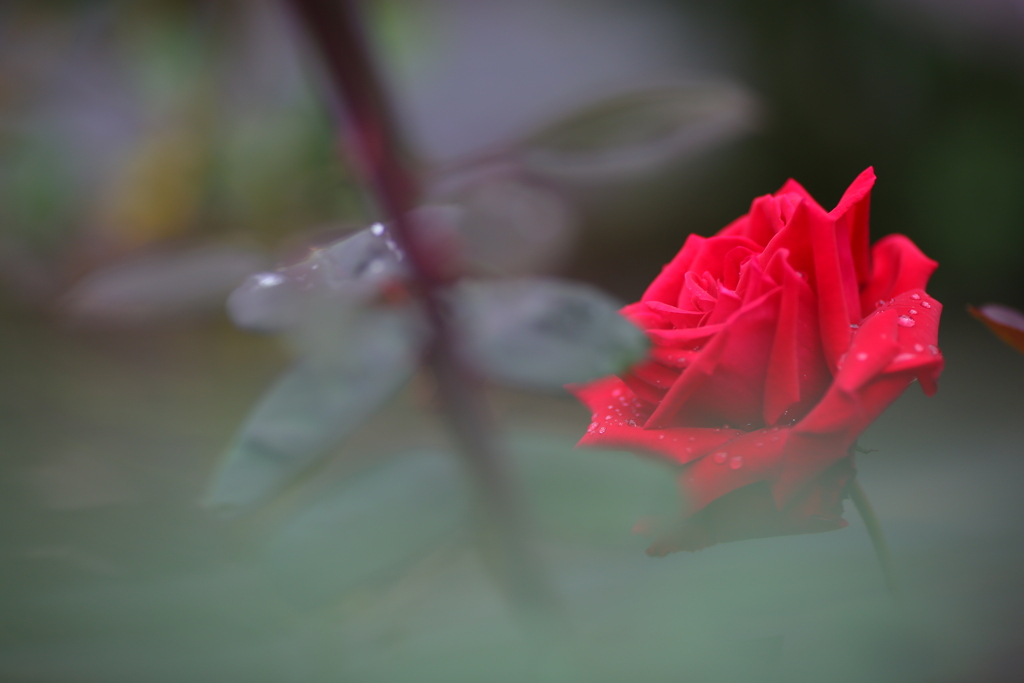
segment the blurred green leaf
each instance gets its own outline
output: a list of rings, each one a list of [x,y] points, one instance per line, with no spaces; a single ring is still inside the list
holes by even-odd
[[[648,347],[646,336],[618,313],[618,302],[590,286],[549,278],[524,278],[504,281],[480,281],[463,284],[456,290],[455,300],[470,358],[480,372],[492,380],[515,386],[544,390],[560,390],[565,384],[583,382],[619,372],[642,359]]]
[[[306,259],[271,272],[257,273],[248,278],[232,292],[227,301],[227,310],[234,323],[244,329],[263,332],[280,332],[295,328],[314,317],[348,306],[356,306],[378,294],[385,283],[403,275],[405,270],[399,258],[397,248],[384,234],[382,227],[378,224],[311,251]]]
[[[210,505],[245,505],[260,501],[283,486],[326,454],[330,446],[352,432],[405,384],[415,370],[417,342],[407,332],[407,318],[399,311],[346,311],[334,316],[323,315],[301,328],[300,344],[304,345],[305,356],[267,392],[251,414],[230,448],[208,498]]]
[[[523,481],[528,507],[543,537],[577,541],[591,541],[614,546],[633,545],[640,554],[650,541],[631,533],[637,522],[646,518],[673,519],[682,506],[672,469],[661,463],[628,453],[575,449],[571,441],[538,435],[523,436],[513,440],[514,462]]]
[[[391,580],[415,559],[436,548],[441,541],[455,537],[469,522],[470,498],[455,458],[443,452],[414,451],[390,457],[367,471],[346,479],[320,496],[313,504],[288,521],[269,547],[269,568],[283,593],[304,604],[320,604],[364,584]]]
[[[681,83],[639,89],[596,102],[571,114],[539,131],[524,142],[520,153],[522,161],[532,170],[561,178],[595,180],[649,171],[684,156],[700,152],[751,127],[755,117],[755,104],[752,96],[738,86],[727,83]]]

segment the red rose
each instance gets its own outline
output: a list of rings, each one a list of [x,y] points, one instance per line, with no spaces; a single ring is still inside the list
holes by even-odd
[[[777,193],[755,199],[749,212],[709,238],[692,235],[637,303],[624,307],[623,314],[646,331],[653,344],[649,359],[621,377],[609,377],[572,389],[594,414],[581,446],[640,451],[677,464],[687,507],[680,523],[648,549],[650,554],[699,549],[721,541],[843,528],[841,500],[854,472],[851,449],[858,435],[916,378],[931,396],[944,363],[936,344],[941,305],[923,290],[936,266],[904,235],[890,235],[869,248],[869,200],[875,177],[870,167],[853,182],[835,209],[828,213],[797,183],[790,179]]]

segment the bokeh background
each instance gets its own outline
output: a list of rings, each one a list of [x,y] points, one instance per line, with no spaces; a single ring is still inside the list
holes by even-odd
[[[642,555],[643,545],[561,545],[550,562],[610,680],[776,680],[1011,681],[1020,677],[1024,559],[1020,486],[1024,481],[1024,360],[965,315],[966,304],[1024,302],[1024,4],[1016,0],[587,0],[367,0],[360,5],[430,199],[463,202],[501,228],[490,235],[499,272],[559,272],[633,301],[691,231],[708,235],[748,209],[750,200],[795,177],[829,208],[861,169],[876,167],[872,235],[904,232],[941,264],[930,290],[945,306],[941,341],[948,365],[936,398],[912,389],[862,438],[861,476],[891,537],[907,596],[898,609],[887,603],[864,529],[850,509],[851,528],[830,534],[746,542],[656,561]],[[337,476],[385,452],[445,445],[422,384],[416,384],[340,450],[336,464],[287,503],[244,523],[222,521],[198,505],[218,457],[254,401],[288,359],[279,342],[232,329],[222,302],[244,276],[364,225],[375,215],[336,145],[333,122],[300,36],[279,4],[265,1],[6,1],[0,10],[0,491],[0,680],[21,681],[531,680],[506,645],[516,632],[499,598],[467,554],[438,546],[397,579],[338,596],[331,590],[331,534],[297,546],[277,541]],[[587,413],[566,399],[496,391],[494,401],[517,449],[567,449],[587,425]]]

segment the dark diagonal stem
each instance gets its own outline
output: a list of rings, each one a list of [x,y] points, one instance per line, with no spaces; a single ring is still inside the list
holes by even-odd
[[[879,562],[887,589],[891,597],[896,601],[899,597],[899,589],[892,557],[878,518],[863,488],[855,477],[849,486],[849,495],[866,526]]]
[[[474,481],[486,521],[485,529],[496,536],[501,570],[507,588],[519,605],[543,614],[551,605],[545,580],[525,536],[521,511],[505,474],[489,413],[479,387],[460,361],[451,327],[441,302],[441,289],[449,280],[427,253],[409,219],[409,211],[416,205],[418,186],[403,155],[404,148],[352,3],[344,0],[288,0],[323,61],[327,80],[338,102],[346,134],[344,140],[363,179],[372,192],[410,266],[418,296],[433,330],[428,359],[445,413],[465,466]]]

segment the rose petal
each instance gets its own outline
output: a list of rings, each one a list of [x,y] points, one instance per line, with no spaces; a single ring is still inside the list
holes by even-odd
[[[835,530],[848,526],[842,518],[845,489],[854,474],[852,458],[845,458],[819,477],[785,508],[779,509],[773,500],[770,487],[760,482],[737,489],[711,502],[700,512],[655,541],[647,551],[649,555],[661,556],[676,551],[695,551],[723,542]]]
[[[862,315],[866,316],[874,310],[879,301],[887,301],[899,294],[913,290],[924,290],[931,276],[938,264],[923,254],[910,239],[902,235],[894,234],[879,240],[872,249],[872,267],[871,276],[860,297]]]
[[[786,503],[804,486],[845,456],[856,439],[906,388],[913,379],[919,379],[926,393],[934,393],[936,380],[944,365],[936,345],[941,305],[920,292],[907,292],[865,320],[855,335],[849,352],[843,361],[833,384],[819,403],[793,429],[782,471],[773,486],[774,495],[780,505]],[[900,359],[901,354],[916,354],[918,361]],[[915,323],[910,326],[901,325],[900,318],[912,318]],[[922,300],[932,304],[931,308],[915,307]],[[911,309],[919,312],[910,317]]]
[[[775,279],[783,283],[782,299],[766,376],[762,416],[766,425],[774,425],[784,419],[789,420],[801,417],[824,392],[831,378],[829,371],[823,360],[820,338],[817,327],[817,302],[809,284],[794,271],[785,260],[786,250],[776,253],[768,269]]]
[[[737,312],[711,340],[684,371],[665,395],[646,424],[647,428],[659,428],[729,423],[734,424],[759,423],[762,416],[761,404],[767,367],[781,292],[781,288],[776,288]]]
[[[873,167],[869,167],[856,178],[846,191],[837,206],[830,214],[848,237],[851,248],[851,255],[855,269],[857,285],[862,286],[869,280],[870,272],[869,218],[870,206],[870,195],[876,179]]]
[[[658,301],[677,307],[679,294],[685,280],[686,273],[691,270],[691,265],[707,238],[695,234],[690,234],[679,252],[662,270],[643,294],[641,302]]]

